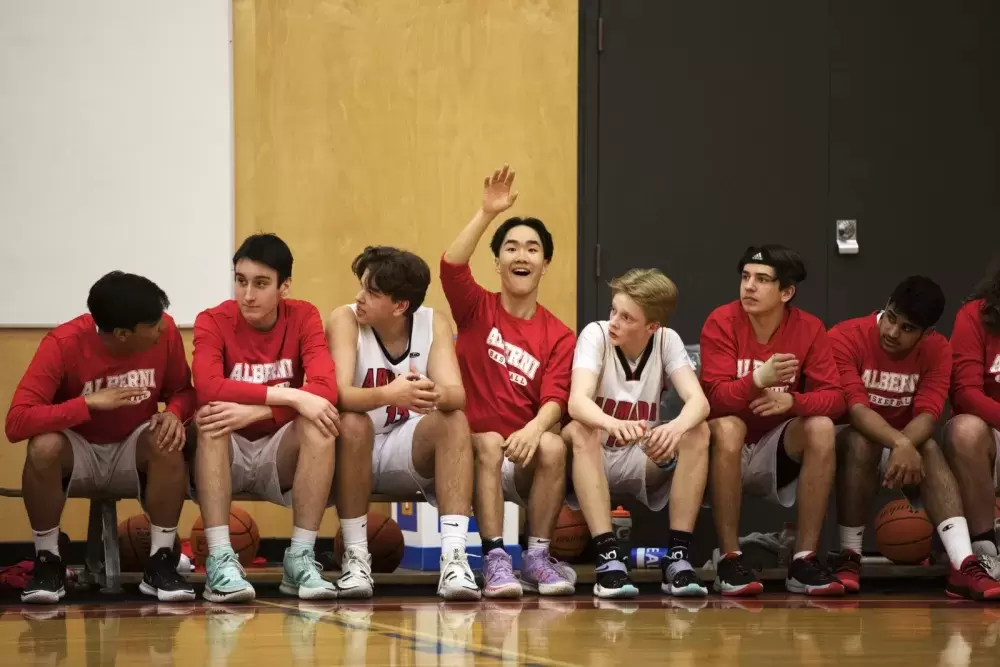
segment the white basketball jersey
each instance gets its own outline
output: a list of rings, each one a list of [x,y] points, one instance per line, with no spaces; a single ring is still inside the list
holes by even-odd
[[[608,335],[608,321],[593,322],[589,327],[599,326],[604,341],[602,367],[595,400],[605,413],[617,419],[628,421],[645,421],[649,430],[660,424],[660,407],[661,395],[669,386],[668,374],[683,364],[692,365],[679,337],[673,330],[661,327],[651,337],[646,348],[635,363],[630,363],[618,347],[613,345]],[[608,447],[620,446],[610,434],[602,431],[602,444]]]
[[[409,344],[399,359],[392,359],[371,327],[359,325],[354,386],[365,388],[381,387],[390,384],[396,377],[410,371],[411,365],[422,375],[426,376],[428,360],[433,339],[433,310],[428,307],[420,307],[413,313]],[[368,415],[372,420],[376,434],[383,434],[406,422],[411,416],[409,410],[392,406],[384,406],[369,411]],[[350,307],[355,310],[353,303]]]

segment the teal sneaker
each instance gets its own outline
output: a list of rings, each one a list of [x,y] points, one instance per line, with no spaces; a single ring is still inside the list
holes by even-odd
[[[310,548],[301,548],[294,552],[290,547],[284,552],[283,565],[283,575],[279,590],[286,595],[295,596],[305,600],[328,599],[333,599],[337,597],[336,585],[320,576],[320,564],[315,561],[314,551]]]
[[[247,602],[255,600],[255,591],[251,584],[245,579],[245,571],[239,562],[232,548],[223,551],[216,555],[209,554],[206,564],[206,582],[203,597],[210,602],[222,603],[227,602]]]

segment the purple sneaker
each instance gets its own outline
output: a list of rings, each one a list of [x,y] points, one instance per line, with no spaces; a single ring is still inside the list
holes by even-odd
[[[575,582],[569,579],[559,566],[560,564],[550,556],[548,551],[544,549],[531,549],[525,554],[521,570],[521,583],[525,590],[547,596],[570,595],[575,594]]]
[[[521,585],[514,576],[511,557],[504,549],[492,549],[485,557],[483,569],[484,573],[484,586],[483,595],[488,598],[520,598],[523,593]]]

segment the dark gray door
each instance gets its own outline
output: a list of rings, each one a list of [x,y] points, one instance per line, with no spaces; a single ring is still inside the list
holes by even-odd
[[[1000,250],[1000,8],[994,2],[969,2],[839,0],[831,3],[830,217],[825,232],[830,237],[829,316],[831,323],[880,308],[896,283],[907,275],[922,273],[941,283],[949,302],[940,328],[949,334],[960,300],[984,271],[991,255]],[[859,255],[839,255],[834,242],[836,218],[857,220]]]
[[[826,310],[826,267],[828,236],[828,17],[825,3],[784,0],[761,3],[708,0],[615,0],[585,5],[582,49],[595,49],[597,12],[603,21],[601,55],[582,54],[583,69],[597,67],[599,76],[584,93],[582,207],[596,210],[596,225],[581,230],[581,322],[606,317],[610,302],[607,281],[633,267],[659,267],[679,285],[681,305],[672,325],[689,344],[697,341],[702,323],[713,308],[738,296],[737,260],[748,245],[770,242],[792,246],[804,255],[810,273],[796,303],[822,317]],[[601,245],[597,277],[592,243]],[[587,98],[598,106],[587,114]]]

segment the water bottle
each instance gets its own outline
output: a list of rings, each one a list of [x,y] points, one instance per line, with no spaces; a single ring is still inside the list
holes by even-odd
[[[630,538],[632,523],[630,513],[621,506],[619,506],[611,513],[613,533],[619,545],[624,545],[628,543]]]
[[[635,548],[631,549],[631,560],[635,568],[640,569],[655,569],[660,567],[662,562],[669,559],[670,549],[661,547],[651,548]]]

